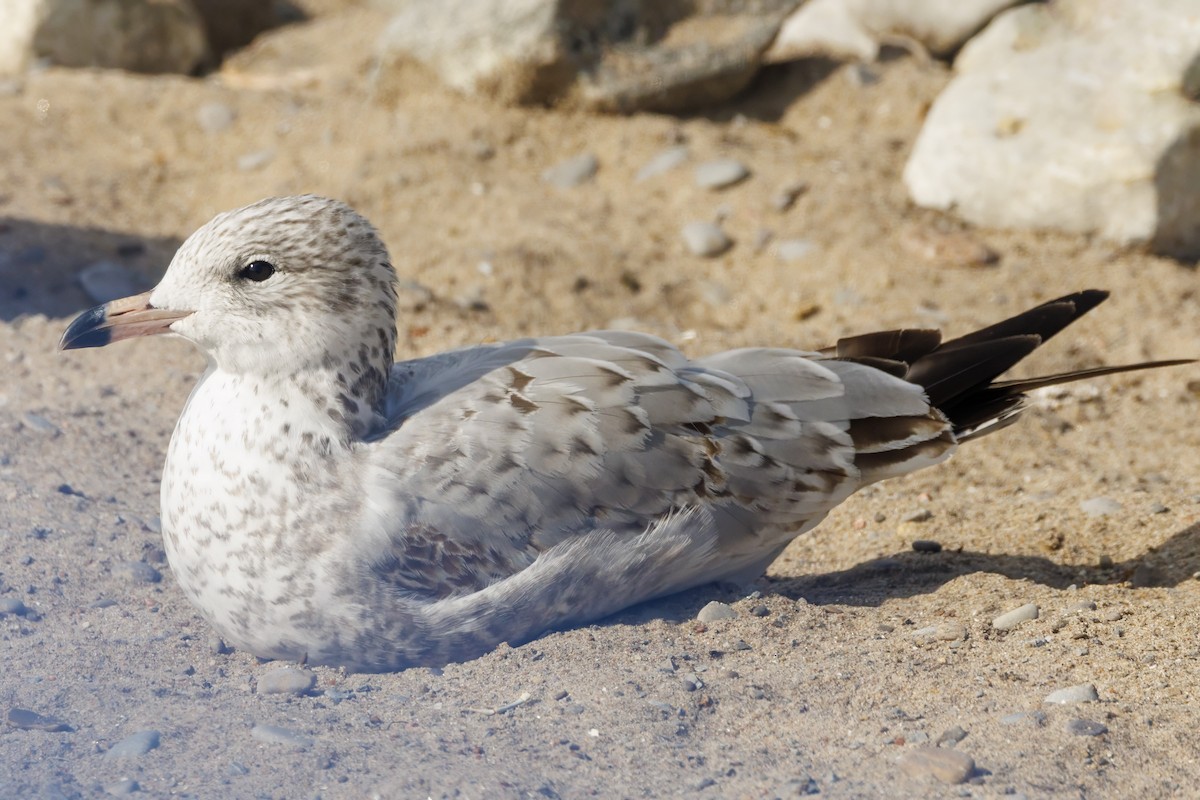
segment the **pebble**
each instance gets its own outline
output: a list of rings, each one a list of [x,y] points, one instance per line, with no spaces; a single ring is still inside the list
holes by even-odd
[[[94,303],[106,303],[113,300],[138,294],[146,290],[148,286],[144,278],[139,274],[120,263],[109,261],[98,261],[83,268],[78,274],[77,278],[84,291]]]
[[[1113,622],[1123,619],[1124,613],[1121,609],[1110,609],[1101,616],[1102,621]]]
[[[1000,719],[1000,723],[1004,725],[1014,725],[1023,724],[1027,722],[1039,727],[1045,724],[1046,720],[1046,714],[1038,709],[1034,711],[1024,711],[1012,713],[1005,716]]]
[[[759,604],[752,607],[750,612],[752,616],[759,617],[765,617],[769,615],[770,611],[767,606]]]
[[[948,784],[958,784],[966,781],[975,770],[975,764],[972,758],[964,753],[956,750],[933,747],[921,747],[906,752],[896,761],[901,770],[911,777],[920,779],[931,777]]]
[[[704,686],[703,682],[693,673],[689,673],[681,678],[681,682],[685,691],[692,692]]]
[[[677,146],[666,149],[653,157],[638,171],[635,177],[635,182],[643,182],[674,169],[684,163],[689,158],[689,149],[685,146]]]
[[[738,614],[730,605],[717,601],[711,601],[704,606],[697,614],[697,620],[704,622],[710,622],[737,618]]]
[[[933,514],[928,508],[921,508],[903,517],[901,521],[903,522],[918,523],[927,521],[933,518]]]
[[[29,710],[14,707],[9,709],[7,716],[7,723],[15,728],[25,730],[39,730],[47,732],[54,732],[71,731],[72,729],[67,723],[55,717],[45,716]]]
[[[1097,606],[1095,602],[1090,600],[1085,600],[1073,604],[1067,608],[1067,613],[1084,613],[1097,610]]]
[[[1164,514],[1170,511],[1169,507],[1157,502],[1154,502],[1149,505],[1148,509],[1151,514]]]
[[[797,181],[783,187],[771,198],[771,205],[778,211],[783,212],[789,210],[800,196],[808,189],[808,183],[801,181]]]
[[[219,133],[229,128],[236,118],[236,112],[228,105],[218,102],[211,102],[200,106],[196,113],[196,121],[203,130],[208,133]]]
[[[586,153],[571,158],[543,171],[541,175],[542,181],[558,188],[572,188],[591,180],[598,171],[599,163],[594,154]]]
[[[802,260],[817,250],[817,245],[810,240],[801,238],[780,240],[776,245],[776,254],[780,260],[789,263]]]
[[[259,694],[284,694],[299,695],[308,692],[316,685],[316,675],[310,671],[288,666],[272,669],[259,677],[257,684],[257,690]]]
[[[153,584],[161,581],[162,577],[161,573],[149,564],[139,561],[126,561],[113,564],[111,570],[112,574],[125,579],[133,583]]]
[[[936,741],[937,746],[948,746],[952,747],[963,740],[968,735],[966,730],[957,725],[948,729],[940,735]]]
[[[918,539],[913,541],[911,547],[915,552],[930,553],[939,553],[943,549],[941,543],[933,540]]]
[[[694,178],[698,187],[716,190],[723,189],[739,183],[749,177],[750,172],[745,165],[734,159],[716,159],[698,165],[694,171]]]
[[[237,163],[237,168],[241,171],[254,171],[263,168],[275,158],[277,151],[273,148],[265,148],[263,149],[247,153],[238,158]]]
[[[104,787],[104,791],[111,796],[127,796],[140,790],[139,784],[134,780],[129,778],[125,778],[109,784]]]
[[[228,654],[233,651],[222,638],[214,636],[209,638],[207,643],[209,652],[213,655],[223,655]]]
[[[104,756],[105,760],[141,756],[159,746],[161,734],[155,730],[143,730],[126,737],[110,747]]]
[[[1082,510],[1089,515],[1094,516],[1102,516],[1118,512],[1124,507],[1121,504],[1111,498],[1104,496],[1098,496],[1081,501],[1079,505]]]
[[[992,627],[998,630],[1005,631],[1012,630],[1025,621],[1037,619],[1039,615],[1039,609],[1036,604],[1028,603],[998,616],[992,622]]]
[[[1067,732],[1073,735],[1082,736],[1099,736],[1107,733],[1108,729],[1106,725],[1096,721],[1085,719],[1073,719],[1067,722],[1066,728]]]
[[[686,224],[682,229],[681,235],[687,250],[694,255],[705,257],[714,257],[727,251],[733,243],[726,233],[716,224],[708,222],[694,222]]]
[[[255,724],[251,731],[251,736],[255,739],[265,743],[286,745],[299,749],[306,749],[313,745],[313,739],[279,726],[264,724]]]
[[[21,600],[14,598],[5,597],[0,599],[0,616],[10,615],[21,616],[26,613],[27,608]]]
[[[1094,684],[1088,683],[1065,688],[1053,691],[1043,700],[1045,704],[1065,705],[1086,702],[1095,702],[1099,700],[1098,694]]]
[[[24,419],[25,423],[37,432],[56,437],[60,435],[61,431],[58,427],[43,416],[30,412],[26,412]]]

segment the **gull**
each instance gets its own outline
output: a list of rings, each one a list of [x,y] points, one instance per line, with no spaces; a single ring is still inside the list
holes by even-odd
[[[227,642],[258,656],[378,672],[471,659],[507,642],[517,645],[549,631],[600,619],[631,605],[713,582],[744,585],[760,577],[791,540],[813,528],[836,506],[865,485],[941,463],[965,442],[1014,422],[1033,388],[1183,360],[1088,369],[1024,380],[999,380],[1000,375],[1108,296],[1101,290],[1080,291],[948,342],[936,330],[896,330],[852,336],[813,353],[764,346],[690,358],[665,341],[639,332],[603,331],[484,344],[396,363],[396,277],[385,246],[369,222],[342,202],[310,195],[267,199],[217,216],[184,241],[156,289],[85,311],[65,330],[61,349],[96,347],[135,337],[170,333],[193,342],[209,360],[172,433],[161,484],[162,531],[167,558],[183,592]]]

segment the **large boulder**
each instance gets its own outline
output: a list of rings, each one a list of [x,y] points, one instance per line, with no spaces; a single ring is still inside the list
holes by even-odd
[[[628,0],[616,3],[605,0],[376,0],[376,4],[397,10],[381,41],[381,49],[389,55],[416,59],[433,69],[444,83],[461,91],[486,96],[505,104],[574,106],[603,111],[630,112],[638,110],[676,111],[721,102],[746,86],[759,68],[761,56],[773,40],[783,19],[801,0]]]
[[[0,75],[13,76],[25,70],[32,62],[42,59],[63,66],[117,68],[140,72],[193,72],[207,56],[208,48],[201,20],[189,0],[0,0]]]
[[[1104,0],[1057,0],[1051,3],[1023,6],[1004,13],[963,49],[954,66],[957,74],[932,106],[903,175],[911,196],[919,205],[950,210],[977,224],[1002,227],[1035,227],[1098,235],[1122,243],[1148,243],[1161,252],[1183,256],[1200,255],[1200,106],[1195,102],[1200,51],[1200,13],[1194,0]]]

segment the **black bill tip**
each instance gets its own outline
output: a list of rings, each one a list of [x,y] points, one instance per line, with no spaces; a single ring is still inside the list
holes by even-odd
[[[107,319],[107,314],[105,305],[100,305],[92,308],[82,313],[72,322],[64,333],[59,343],[59,350],[65,350],[101,347],[110,343],[112,338],[111,329],[106,325]]]

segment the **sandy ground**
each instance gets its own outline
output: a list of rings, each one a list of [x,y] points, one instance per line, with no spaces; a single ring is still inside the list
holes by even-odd
[[[28,610],[0,617],[0,711],[27,709],[66,723],[59,732],[0,722],[0,796],[60,798],[136,791],[155,797],[747,797],[1189,797],[1200,779],[1200,435],[1196,367],[1119,377],[1043,399],[1021,424],[966,448],[950,464],[863,492],[783,554],[753,599],[708,588],[446,669],[363,676],[317,668],[317,688],[302,696],[259,694],[258,681],[279,666],[221,649],[172,581],[157,531],[159,473],[170,431],[203,361],[185,342],[150,341],[63,355],[54,346],[70,315],[90,304],[75,278],[85,264],[112,259],[155,281],[180,240],[214,213],[267,195],[312,191],[346,198],[378,224],[409,287],[400,322],[402,356],[495,338],[619,325],[655,332],[696,353],[751,343],[817,347],[844,333],[902,324],[964,329],[1088,285],[1114,290],[1114,298],[1035,357],[1028,371],[1200,354],[1195,269],[1076,236],[969,230],[1000,256],[988,267],[931,263],[912,242],[958,228],[908,204],[899,176],[925,110],[948,78],[945,67],[899,56],[877,66],[878,82],[862,85],[847,67],[819,61],[768,70],[743,100],[695,117],[600,118],[498,108],[447,93],[417,67],[375,70],[370,55],[379,18],[357,11],[274,31],[211,79],[190,79],[48,69],[0,96],[0,599]],[[720,194],[695,188],[689,166],[638,184],[633,176],[656,152],[684,141],[696,160],[731,155],[752,167],[753,178]],[[958,727],[977,770],[960,786],[907,776],[896,759]],[[712,261],[686,255],[678,237],[682,224],[722,213],[737,246]],[[593,183],[552,191],[538,177],[546,167],[587,150],[602,163]],[[817,245],[808,258],[788,263],[760,239],[763,230]],[[148,729],[160,733],[158,746],[139,756],[107,756],[111,745]],[[1044,707],[1051,690],[1094,683],[1100,702]],[[991,618],[1025,603],[1037,603],[1041,617],[1001,634]],[[196,109],[221,102],[237,114],[228,130],[207,133]],[[732,603],[738,619],[702,624],[695,613],[712,598]],[[800,180],[809,188],[786,213],[770,203],[779,188]],[[1100,496],[1121,506],[1104,517],[1086,514],[1079,502]],[[958,623],[966,639],[938,640],[928,628]],[[1074,719],[1103,724],[1097,737],[1070,733]],[[938,540],[941,553],[913,552],[914,539]],[[902,521],[923,508],[933,515],[923,523]]]

